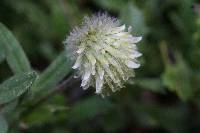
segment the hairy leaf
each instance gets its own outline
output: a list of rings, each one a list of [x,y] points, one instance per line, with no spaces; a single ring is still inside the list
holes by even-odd
[[[11,114],[9,113],[12,113],[15,109],[18,103],[18,100],[16,100],[11,102],[7,104],[6,105],[6,106],[1,109],[0,110],[0,115],[3,114],[1,115],[6,115],[6,116]]]
[[[0,115],[0,133],[7,133],[8,129],[8,124],[4,117]]]
[[[5,53],[3,48],[0,43],[0,64],[5,58]]]
[[[21,95],[29,89],[32,85],[36,78],[37,77],[35,72],[25,72],[27,73],[19,74],[18,74],[3,82],[0,86],[0,103],[3,104],[11,101],[15,99]]]
[[[10,31],[1,23],[0,24],[0,44],[5,50],[6,58],[8,63],[10,67],[14,73],[18,73],[26,71],[30,71],[31,67],[30,68],[30,64],[22,48],[19,43]]]
[[[34,90],[32,91],[37,92],[42,90],[43,91],[51,89],[58,83],[69,73],[71,69],[70,69],[71,67],[69,66],[71,66],[68,60],[67,61],[66,53],[64,52],[62,53],[61,54],[61,55],[56,58],[53,62],[40,76],[36,82],[34,86]]]

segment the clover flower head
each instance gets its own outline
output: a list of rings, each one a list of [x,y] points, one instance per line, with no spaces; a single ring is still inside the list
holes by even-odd
[[[111,17],[106,14],[99,13],[90,17],[85,17],[83,22],[81,26],[74,28],[70,34],[64,42],[66,46],[67,56],[74,62],[73,69],[76,69],[76,73],[79,78],[80,76],[82,80],[81,87],[86,90],[90,86],[96,87],[96,93],[104,96],[121,89],[124,85],[125,81],[127,81],[130,77],[134,77],[134,70],[140,66],[139,62],[137,61],[137,57],[140,57],[142,54],[138,52],[136,44],[143,38],[141,37],[135,37],[131,35],[131,26],[127,29],[125,25],[120,25],[120,22],[115,18]]]

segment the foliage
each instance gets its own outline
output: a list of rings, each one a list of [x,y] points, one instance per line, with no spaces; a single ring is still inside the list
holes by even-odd
[[[68,133],[119,132],[138,132],[142,133],[151,132],[157,133],[162,132],[179,133],[198,132],[200,120],[200,57],[200,12],[197,0],[40,0],[36,1],[32,0],[1,0],[0,3],[0,109],[0,133],[19,133],[23,132],[32,133],[41,133],[45,132],[54,133]],[[143,55],[140,59],[142,67],[136,71],[136,77],[130,80],[122,90],[112,94],[110,97],[102,98],[98,96],[90,89],[85,91],[80,88],[80,84],[78,80],[67,81],[72,75],[71,64],[65,53],[63,41],[73,27],[81,22],[82,18],[86,15],[90,15],[99,11],[106,12],[115,17],[119,18],[121,22],[133,27],[133,34],[138,36],[143,35],[142,43],[138,44],[139,50]]]

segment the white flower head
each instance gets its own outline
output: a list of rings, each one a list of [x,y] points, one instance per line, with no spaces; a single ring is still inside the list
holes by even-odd
[[[135,37],[131,35],[131,26],[127,30],[125,25],[120,25],[119,21],[115,18],[110,17],[106,14],[99,14],[101,13],[89,17],[85,17],[83,22],[81,26],[74,28],[70,34],[64,42],[66,45],[67,54],[71,59],[74,63],[72,68],[77,70],[76,72],[78,76],[82,78],[81,88],[86,89],[90,86],[96,87],[96,93],[104,96],[109,94],[109,92],[114,92],[122,88],[125,81],[134,76],[134,69],[138,68],[140,65],[136,58],[142,55],[137,49],[136,43],[138,43],[143,37]]]

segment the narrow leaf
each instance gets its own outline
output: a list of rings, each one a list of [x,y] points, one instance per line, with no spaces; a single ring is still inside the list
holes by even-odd
[[[30,71],[31,67],[30,68],[30,64],[22,48],[19,43],[11,32],[1,23],[0,24],[0,45],[4,47],[7,61],[10,67],[14,73],[18,73],[26,71]]]
[[[81,120],[94,118],[95,116],[99,114],[103,114],[107,112],[110,109],[114,107],[114,105],[109,101],[104,99],[103,101],[100,97],[94,96],[89,98],[88,98],[79,102],[75,105],[74,105],[72,109],[68,112],[69,118],[72,121],[81,121]]]
[[[192,97],[194,92],[194,88],[191,83],[191,79],[192,79],[191,75],[191,71],[190,69],[181,57],[177,56],[177,60],[176,64],[172,64],[174,65],[168,64],[166,67],[166,69],[163,75],[162,74],[163,78],[164,85],[168,87],[169,90],[176,92],[179,97],[183,100],[187,100],[191,98]]]
[[[16,106],[17,108],[18,100],[15,100],[11,102],[7,104],[6,105],[6,106],[0,109],[0,115],[7,115],[5,116],[9,115],[14,111],[15,111]]]
[[[62,53],[61,54],[61,55],[57,57],[53,63],[42,73],[36,82],[34,86],[34,87],[33,91],[35,92],[42,91],[40,90],[45,91],[43,90],[48,91],[46,90],[51,89],[58,83],[69,73],[71,69],[71,65],[69,61],[67,60],[66,53],[64,52]]]
[[[3,47],[2,49],[0,45],[0,64],[3,60],[4,62],[5,56],[5,52],[3,51]]]
[[[21,95],[29,89],[32,85],[36,78],[36,73],[34,72],[27,72],[25,73],[16,75],[7,80],[0,85],[0,103],[3,104],[11,101],[15,99]]]
[[[0,115],[0,133],[7,133],[8,131],[8,124],[4,117]]]
[[[165,92],[163,83],[162,83],[161,79],[157,78],[139,78],[141,79],[136,79],[135,84],[143,88],[150,90],[154,92],[163,93]]]
[[[145,24],[144,17],[144,16],[141,10],[140,10],[132,3],[127,3],[129,4],[125,5],[124,9],[123,7],[120,13],[120,17],[123,22],[131,26],[132,26],[134,34],[139,35],[139,36],[142,35],[147,32],[147,28]]]

